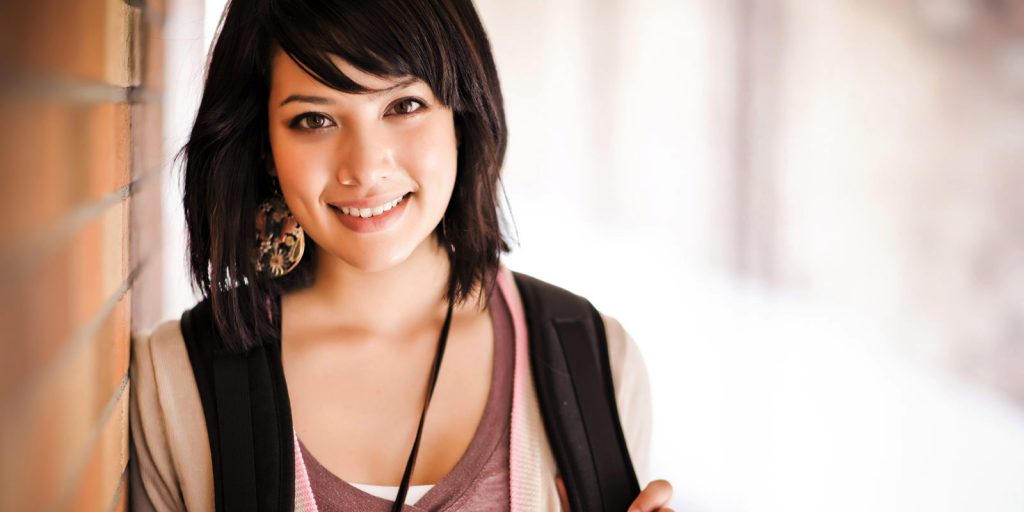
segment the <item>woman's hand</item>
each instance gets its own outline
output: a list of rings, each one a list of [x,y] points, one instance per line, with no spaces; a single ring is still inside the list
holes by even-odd
[[[667,506],[672,496],[672,486],[667,480],[655,480],[650,482],[646,488],[641,492],[631,505],[628,512],[675,512]]]

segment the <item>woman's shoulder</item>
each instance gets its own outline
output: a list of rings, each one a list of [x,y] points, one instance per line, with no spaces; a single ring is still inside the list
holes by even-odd
[[[604,312],[599,312],[604,324],[613,384],[615,391],[617,407],[628,449],[641,486],[645,485],[648,480],[652,426],[652,412],[650,382],[646,364],[637,343],[616,318]]]
[[[132,385],[140,399],[153,399],[141,404],[145,409],[168,408],[178,408],[182,403],[198,399],[198,394],[194,394],[195,384],[192,369],[179,320],[165,320],[148,329],[135,332],[132,336],[131,371]],[[165,418],[175,411],[159,411]]]
[[[618,378],[620,373],[625,370],[631,373],[640,372],[646,379],[646,368],[640,351],[635,341],[619,320],[613,315],[595,308],[598,312],[602,320],[614,379]],[[518,309],[520,313],[524,313],[523,299],[518,286],[524,281],[538,283],[545,288],[554,288],[578,297],[590,302],[586,297],[578,294],[573,290],[556,283],[543,280],[526,273],[512,270],[501,264],[498,282],[500,287],[506,291],[510,308]],[[533,289],[541,289],[534,284]]]
[[[132,346],[131,365],[136,385],[173,386],[172,391],[180,386],[187,386],[193,378],[191,365],[182,330],[181,321],[176,319],[162,321],[148,329],[137,331],[132,334]]]
[[[635,341],[619,320],[613,315],[595,308],[598,312],[602,320],[612,368],[613,378],[617,380],[623,370],[633,373],[640,372],[646,379],[646,368],[640,351]],[[503,265],[500,268],[499,285],[505,289],[510,299],[510,308],[523,309],[522,298],[519,287],[512,284],[523,279],[540,284],[544,287],[552,287],[576,296],[590,302],[586,297],[578,294],[573,290],[553,282],[549,282],[519,271],[514,271]]]
[[[644,367],[642,356],[636,342],[623,325],[615,316],[602,311],[598,311],[601,315],[601,320],[604,325],[604,335],[607,340],[608,348],[608,356],[611,360],[612,373],[615,373],[614,368],[617,364],[621,366],[634,367],[638,366]],[[646,368],[639,368],[636,370],[645,372]]]
[[[166,319],[147,329],[137,331],[132,333],[131,376],[133,387],[142,395],[147,395],[155,401],[142,405],[161,414],[165,420],[173,419],[175,414],[182,409],[187,409],[191,412],[199,402],[199,394],[189,348],[183,333],[184,319],[203,309],[204,300],[186,311],[181,319]]]
[[[180,318],[166,319],[148,328],[132,332],[133,354],[133,360],[140,358],[149,358],[163,361],[169,359],[177,362],[181,361],[180,355],[188,355],[189,350],[187,346],[184,331],[189,322],[205,326],[212,323],[212,312],[209,299],[203,299],[188,309],[184,311]],[[183,362],[189,362],[186,356]]]
[[[176,319],[165,320],[147,329],[137,331],[133,333],[132,338],[136,353],[144,353],[148,355],[153,351],[160,352],[164,352],[177,346],[183,345],[184,341],[182,333],[180,320]]]

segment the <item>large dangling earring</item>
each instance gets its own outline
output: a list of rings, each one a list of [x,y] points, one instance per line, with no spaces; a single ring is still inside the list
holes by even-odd
[[[304,231],[291,213],[281,195],[276,176],[274,180],[274,194],[258,206],[255,219],[256,245],[254,263],[257,273],[269,277],[280,277],[292,271],[299,263],[304,253]]]

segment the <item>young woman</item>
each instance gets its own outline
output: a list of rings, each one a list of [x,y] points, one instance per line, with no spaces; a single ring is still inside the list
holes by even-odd
[[[213,481],[231,460],[223,447],[211,455],[212,413],[200,397],[206,381],[187,333],[206,311],[225,350],[244,351],[274,339],[283,383],[293,438],[295,510],[390,510],[398,500],[409,510],[554,510],[568,506],[539,414],[528,361],[523,306],[511,273],[499,259],[509,248],[500,231],[497,189],[507,139],[501,93],[487,38],[470,1],[233,0],[228,8],[210,59],[204,94],[190,139],[185,148],[185,206],[193,280],[206,299],[183,317],[136,336],[133,355],[131,502],[136,510],[229,510]],[[645,368],[634,343],[615,320],[602,314],[621,425],[639,481],[645,484],[650,432],[649,392]],[[633,504],[636,510],[666,510],[672,487],[659,480],[649,483]],[[256,388],[238,390],[214,379],[221,417],[236,400],[253,402]]]

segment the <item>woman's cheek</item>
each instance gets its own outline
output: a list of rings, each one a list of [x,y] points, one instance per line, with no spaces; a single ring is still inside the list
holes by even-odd
[[[279,178],[287,181],[289,186],[306,191],[310,191],[325,184],[331,159],[331,151],[323,145],[317,145],[290,143],[285,139],[280,152],[280,158],[275,158],[278,168]]]
[[[326,158],[312,151],[293,151],[287,150],[281,152],[281,158],[276,162],[277,168],[278,180],[285,199],[292,213],[300,220],[300,224],[309,224],[313,219],[318,208],[318,203],[329,177],[326,171]]]
[[[442,176],[451,172],[453,180],[457,159],[457,150],[453,124],[449,118],[443,122],[434,124],[427,130],[420,134],[408,148],[412,151],[421,168],[430,172],[435,175],[439,174]]]

